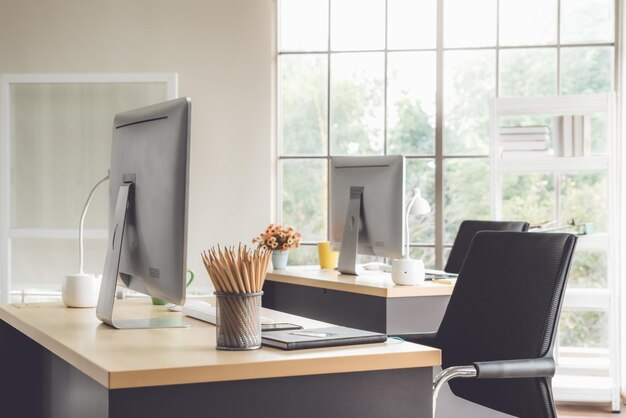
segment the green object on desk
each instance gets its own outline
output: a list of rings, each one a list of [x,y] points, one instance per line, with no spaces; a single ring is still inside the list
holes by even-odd
[[[155,305],[166,305],[168,302],[159,298],[153,297],[152,298],[152,304]],[[190,276],[186,284],[186,288],[187,287],[192,283],[195,278],[195,273],[190,269],[188,269],[187,272]]]

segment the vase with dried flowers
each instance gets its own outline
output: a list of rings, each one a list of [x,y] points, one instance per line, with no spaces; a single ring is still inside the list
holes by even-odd
[[[272,263],[274,269],[285,269],[288,259],[290,249],[295,248],[299,248],[302,235],[292,226],[288,226],[284,227],[276,224],[270,224],[265,231],[253,239],[253,243],[257,244],[258,248],[272,251]]]

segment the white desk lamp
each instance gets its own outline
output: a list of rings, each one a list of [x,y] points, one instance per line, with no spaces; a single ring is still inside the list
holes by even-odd
[[[83,234],[85,217],[90,203],[94,193],[100,184],[109,179],[108,175],[96,183],[96,184],[91,190],[86,201],[80,218],[79,229],[79,273],[66,276],[63,282],[62,289],[62,299],[64,304],[69,307],[93,307],[97,305],[98,289],[97,278],[92,274],[84,273],[84,257]]]
[[[414,285],[423,282],[425,278],[425,268],[422,260],[414,260],[410,258],[410,234],[409,221],[410,215],[424,215],[431,212],[431,208],[429,203],[421,195],[420,188],[415,188],[413,197],[407,206],[405,222],[406,234],[406,250],[405,257],[397,260],[393,260],[392,265],[392,279],[394,283],[401,285]]]

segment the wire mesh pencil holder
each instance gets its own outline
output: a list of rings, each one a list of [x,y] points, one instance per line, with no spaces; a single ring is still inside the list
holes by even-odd
[[[254,293],[237,293],[215,292],[217,304],[216,315],[216,324],[217,350],[253,350],[261,347],[261,321],[260,316],[262,291]]]

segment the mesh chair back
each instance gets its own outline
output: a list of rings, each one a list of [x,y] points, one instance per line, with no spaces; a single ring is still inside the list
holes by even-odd
[[[435,345],[442,349],[443,368],[481,361],[539,358],[552,355],[560,310],[576,237],[570,234],[503,232],[482,231],[475,235],[436,337]],[[517,379],[459,379],[449,383],[455,395],[473,402],[517,417],[556,418],[551,391],[551,381],[545,378],[521,378]]]
[[[460,272],[462,265],[473,238],[477,232],[490,230],[495,231],[515,231],[526,232],[530,225],[526,222],[490,221],[467,220],[462,222],[457,233],[454,243],[447,261],[444,271],[457,274]]]

